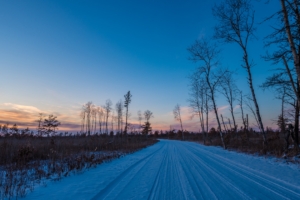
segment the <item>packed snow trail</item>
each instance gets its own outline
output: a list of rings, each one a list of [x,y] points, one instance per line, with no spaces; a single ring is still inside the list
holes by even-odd
[[[300,199],[300,173],[299,168],[295,165],[291,165],[276,162],[272,159],[258,157],[227,151],[217,147],[208,147],[194,143],[177,141],[161,140],[157,144],[127,156],[99,166],[84,173],[65,178],[58,182],[50,182],[47,187],[39,186],[25,198],[32,199]]]

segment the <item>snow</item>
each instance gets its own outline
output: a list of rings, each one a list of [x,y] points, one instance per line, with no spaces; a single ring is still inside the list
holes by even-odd
[[[218,147],[210,147],[191,142],[187,142],[166,140],[162,140],[154,145],[137,152],[98,166],[83,173],[65,178],[57,182],[50,182],[46,186],[37,186],[34,191],[26,196],[25,199],[300,199],[300,168],[296,165],[279,162],[272,158],[268,158],[260,157],[224,150]]]

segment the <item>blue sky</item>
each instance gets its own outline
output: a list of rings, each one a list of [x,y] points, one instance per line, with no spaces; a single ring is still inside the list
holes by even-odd
[[[134,124],[137,120],[137,111],[150,109],[155,117],[151,119],[154,129],[168,129],[171,124],[175,128],[177,123],[173,118],[172,110],[177,103],[183,106],[186,128],[195,123],[189,120],[190,115],[187,108],[188,90],[188,76],[198,65],[188,60],[189,55],[186,49],[197,39],[204,37],[211,37],[216,23],[212,15],[211,8],[217,1],[158,1],[131,1],[81,1],[51,0],[8,1],[0,0],[0,63],[1,77],[0,82],[2,93],[0,100],[0,107],[2,114],[0,121],[32,123],[37,117],[39,112],[56,114],[62,122],[76,124],[80,122],[79,113],[82,104],[91,101],[97,105],[104,105],[107,98],[111,99],[114,104],[123,97],[129,89],[132,94],[132,102],[130,106],[131,120]],[[263,38],[273,30],[269,26],[274,22],[269,22],[259,25],[263,19],[278,10],[280,6],[278,2],[266,5],[263,1],[253,1],[256,12],[257,34],[257,39],[252,41],[249,48],[250,56],[256,64],[253,70],[254,84],[257,89],[257,94],[264,121],[269,126],[279,113],[279,101],[275,99],[273,93],[268,91],[263,92],[258,87],[271,72],[274,67],[260,58],[267,51],[263,47]],[[239,87],[249,94],[245,70],[240,67],[242,55],[237,46],[233,44],[225,45],[220,43],[222,65],[234,69],[238,69],[236,78]],[[220,93],[218,97],[218,107],[226,108],[226,102]]]

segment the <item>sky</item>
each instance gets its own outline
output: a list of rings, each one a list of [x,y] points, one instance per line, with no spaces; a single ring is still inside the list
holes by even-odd
[[[211,10],[214,5],[221,1],[215,0],[168,1],[164,0],[143,1],[139,0],[86,1],[78,0],[30,0],[26,1],[16,0],[8,1],[0,0],[0,66],[1,74],[0,123],[16,123],[21,127],[30,127],[34,129],[37,125],[38,113],[53,114],[57,116],[62,125],[59,130],[76,130],[80,124],[80,112],[82,105],[90,101],[99,106],[103,106],[108,98],[115,104],[130,90],[132,94],[132,101],[129,108],[131,114],[129,122],[133,124],[138,122],[137,117],[137,111],[151,110],[154,116],[150,121],[154,130],[167,130],[171,128],[179,128],[179,124],[174,118],[172,111],[177,103],[182,106],[183,129],[194,131],[199,130],[199,125],[197,119],[191,119],[191,113],[187,101],[189,92],[188,87],[189,81],[188,76],[197,68],[198,64],[190,61],[187,49],[197,39],[204,37],[209,38],[213,36],[213,28],[217,23],[214,18]],[[255,23],[257,27],[256,38],[251,41],[249,48],[250,57],[256,65],[252,69],[255,88],[265,126],[276,127],[272,120],[276,119],[280,112],[280,101],[275,99],[273,91],[264,91],[259,87],[272,72],[275,66],[261,58],[267,50],[264,46],[264,37],[273,31],[271,26],[277,23],[273,21],[261,23],[264,19],[280,9],[279,1],[266,3],[262,0],[253,1],[256,17]],[[242,55],[240,49],[234,44],[224,44],[219,42],[221,51],[221,65],[237,71],[236,78],[238,86],[246,94],[250,93],[246,78],[246,71],[241,66]],[[220,112],[225,116],[229,116],[228,107],[223,95],[217,94],[217,103]],[[235,110],[239,125],[241,125],[239,110]],[[214,117],[211,113],[211,126],[215,125]]]

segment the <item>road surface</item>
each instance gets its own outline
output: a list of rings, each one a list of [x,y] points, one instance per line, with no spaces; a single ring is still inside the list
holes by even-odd
[[[291,166],[269,159],[247,155],[226,151],[217,147],[207,147],[195,143],[176,141],[162,140],[156,144],[140,151],[109,163],[102,164],[96,168],[79,175],[75,175],[65,178],[58,182],[50,182],[47,187],[37,187],[35,191],[29,194],[26,198],[31,199],[173,199],[266,199],[300,199],[300,172],[296,165]]]

